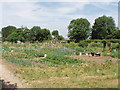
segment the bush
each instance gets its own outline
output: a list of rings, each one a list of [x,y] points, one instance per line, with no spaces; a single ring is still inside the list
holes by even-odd
[[[113,43],[119,43],[120,41],[119,39],[111,39],[109,40]]]
[[[87,48],[88,44],[87,42],[79,42],[78,46],[81,47],[85,48],[86,46]]]
[[[109,52],[105,52],[101,55],[106,56],[110,56],[114,58],[118,58],[118,54],[120,53],[116,52],[112,52],[108,53]]]
[[[65,46],[65,47],[70,48],[78,47],[78,44],[74,42],[69,42],[71,43],[67,43]]]
[[[75,49],[76,51],[76,55],[79,55],[81,53],[79,52],[84,52],[84,48],[80,47],[76,47]]]
[[[90,46],[93,47],[103,47],[103,44],[99,43],[95,43],[94,42],[90,43]]]
[[[111,48],[114,49],[118,49],[119,48],[119,44],[112,44]]]
[[[33,49],[25,49],[24,52],[25,53],[30,56],[37,57],[43,57],[44,55],[43,49],[42,51],[38,51]]]

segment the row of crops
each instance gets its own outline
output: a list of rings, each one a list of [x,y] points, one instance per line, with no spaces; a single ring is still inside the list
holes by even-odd
[[[27,45],[26,46],[22,45],[12,45],[12,48],[11,45],[3,45],[2,49],[3,55],[2,53],[3,58],[4,58],[8,61],[19,65],[28,66],[34,66],[35,63],[33,62],[43,63],[49,65],[56,66],[62,64],[70,64],[79,63],[83,63],[83,61],[75,59],[70,58],[65,56],[66,55],[72,55],[74,54],[74,50],[62,47],[58,48],[42,48],[39,46],[34,45],[30,47],[28,45],[28,48],[26,47]],[[40,58],[45,56],[43,55],[45,54],[48,56],[45,58]]]
[[[50,65],[55,65],[66,64],[83,63],[83,60],[72,59],[72,58],[67,57],[65,56],[72,55],[79,55],[79,54],[81,51],[84,55],[87,51],[87,53],[90,53],[94,51],[98,52],[98,51],[102,52],[103,49],[100,43],[97,44],[91,43],[90,44],[87,48],[79,47],[73,43],[67,44],[62,47],[56,48],[50,48],[50,47],[48,48],[42,47],[42,44],[33,43],[31,44],[27,44],[23,43],[17,44],[7,43],[9,44],[3,44],[1,49],[0,50],[2,51],[2,55],[6,60],[16,64],[18,63],[18,64],[26,66],[33,66],[33,63],[36,62],[44,63]],[[111,56],[115,58],[118,57],[118,52],[113,52],[107,53],[107,51],[102,54],[105,56]],[[40,57],[44,57],[45,53],[47,56],[46,58],[42,58]],[[64,46],[68,45],[67,46],[67,47]],[[71,47],[68,47],[69,46]]]

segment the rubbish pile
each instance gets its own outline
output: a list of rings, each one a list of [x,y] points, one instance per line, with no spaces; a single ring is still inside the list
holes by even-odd
[[[8,89],[13,90],[17,90],[17,83],[13,84],[10,84],[9,80],[7,83],[4,79],[1,79],[0,77],[0,90]]]

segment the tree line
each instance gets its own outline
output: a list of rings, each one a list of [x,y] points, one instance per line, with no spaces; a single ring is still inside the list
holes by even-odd
[[[40,41],[41,42],[45,40],[49,40],[54,39],[59,40],[63,40],[64,38],[61,34],[60,36],[58,30],[53,30],[52,35],[50,31],[51,30],[49,30],[45,28],[46,29],[41,29],[40,26],[34,26],[30,29],[26,28],[28,27],[24,27],[22,26],[21,28],[17,28],[14,26],[9,26],[2,28],[2,41],[16,42],[19,41],[25,42],[30,41],[31,42]],[[53,38],[52,36],[53,34]]]
[[[91,28],[90,23],[86,18],[82,18],[74,19],[71,21],[70,22],[68,26],[68,36],[71,41],[80,42],[78,41],[89,39],[120,39],[120,32],[119,28],[116,27],[114,19],[112,17],[108,17],[104,15],[105,16],[103,16],[96,18],[94,23],[92,27]],[[41,27],[37,26],[35,26],[30,29],[29,29],[26,27],[17,28],[14,26],[6,26],[8,27],[3,27],[1,31],[2,31],[2,40],[5,41],[15,42],[20,41],[24,42],[29,41],[33,42],[36,41],[41,41],[54,39],[57,40],[63,40],[64,38],[61,34],[60,36],[58,30],[54,30],[51,34],[50,30],[49,30],[45,28],[46,29],[41,29]]]
[[[90,23],[87,19],[83,18],[81,18],[75,19],[71,21],[68,27],[68,36],[70,39],[71,40],[77,42],[79,42],[81,40],[85,40],[89,38],[90,39],[102,39],[100,40],[105,39],[120,39],[120,32],[119,27],[118,29],[115,25],[115,22],[113,18],[112,17],[108,17],[104,15],[103,16],[96,18],[94,23],[92,27],[90,27]]]

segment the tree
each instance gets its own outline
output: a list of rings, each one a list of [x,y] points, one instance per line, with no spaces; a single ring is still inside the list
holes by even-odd
[[[117,29],[113,31],[112,35],[113,39],[120,39],[120,32],[119,28],[115,28]]]
[[[37,41],[39,39],[40,33],[41,28],[38,26],[34,26],[34,27],[30,29],[30,35],[29,33],[30,37],[29,37],[31,41]]]
[[[3,28],[2,29],[2,40],[5,41],[8,36],[13,32],[16,31],[16,27],[14,26],[8,26]]]
[[[15,31],[18,33],[19,41],[26,42],[24,41],[29,41],[30,39],[30,30],[26,27],[22,27],[20,28],[19,28]]]
[[[100,17],[96,19],[95,18],[95,22],[93,26],[91,38],[94,39],[108,39],[112,38],[112,33],[115,29],[115,23],[112,17],[111,17],[104,16]]]
[[[52,35],[53,35],[55,39],[59,36],[59,34],[58,30],[54,30],[52,33]]]
[[[52,38],[50,32],[50,30],[46,29],[41,29],[40,33],[41,32],[40,40],[38,41],[49,40]]]
[[[17,32],[13,32],[13,33],[9,35],[6,39],[7,41],[12,42],[17,42],[19,40],[18,33]]]
[[[22,37],[24,37],[24,41],[30,41],[30,29],[26,28],[28,27],[24,27],[22,28],[21,28],[23,32],[22,33]]]
[[[59,40],[64,40],[64,37],[61,35],[60,35],[56,38]]]
[[[78,18],[80,19],[75,19],[71,21],[68,27],[68,36],[70,39],[71,40],[76,41],[74,42],[79,42],[80,40],[84,40],[88,38],[90,30],[90,24],[88,20],[83,18]]]

